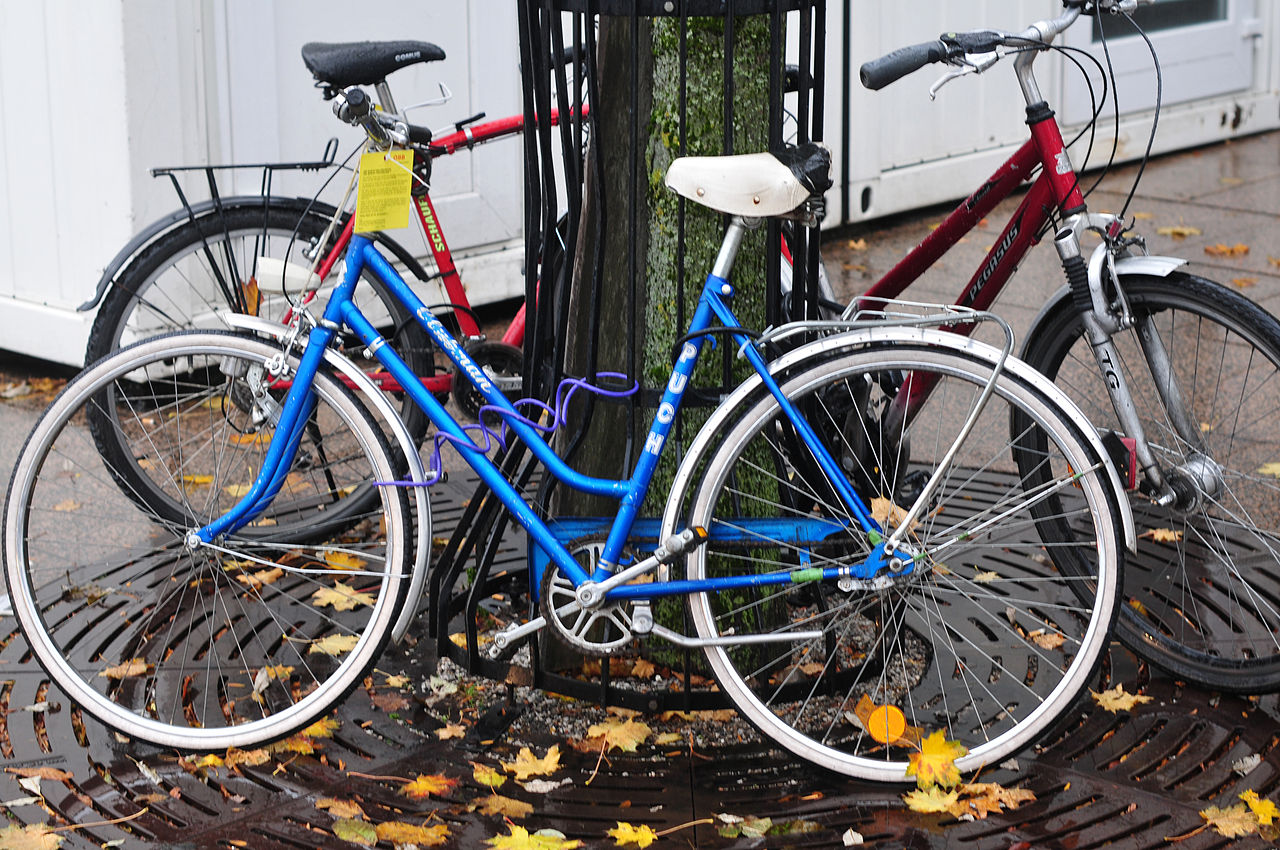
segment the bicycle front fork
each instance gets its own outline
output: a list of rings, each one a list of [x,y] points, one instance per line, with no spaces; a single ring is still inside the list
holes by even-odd
[[[1205,487],[1198,479],[1189,486],[1180,486],[1182,475],[1166,476],[1152,450],[1127,383],[1113,336],[1123,330],[1134,329],[1168,420],[1180,439],[1200,454],[1202,447],[1201,435],[1188,413],[1167,351],[1150,313],[1144,313],[1135,318],[1130,311],[1114,269],[1112,245],[1123,223],[1111,216],[1079,215],[1071,218],[1055,235],[1054,242],[1070,287],[1073,303],[1081,317],[1087,338],[1104,381],[1123,433],[1133,441],[1133,453],[1151,498],[1159,505],[1189,505]],[[1103,240],[1087,264],[1081,253],[1078,232],[1084,229],[1096,229],[1102,234]]]

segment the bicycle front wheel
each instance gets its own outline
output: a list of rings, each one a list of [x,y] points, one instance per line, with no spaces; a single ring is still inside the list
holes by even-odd
[[[188,547],[187,533],[219,516],[244,495],[261,469],[279,409],[268,364],[280,349],[235,335],[197,332],[158,338],[121,351],[73,380],[38,422],[17,461],[5,508],[6,579],[15,614],[34,653],[56,684],[81,708],[119,733],[164,746],[205,750],[251,746],[290,734],[320,716],[359,681],[386,641],[408,585],[411,518],[403,489],[370,485],[396,478],[402,465],[365,409],[338,381],[322,372],[314,382],[315,405],[280,493],[247,527],[207,545]],[[110,426],[131,450],[127,473],[101,452],[93,430]],[[365,513],[325,523],[326,507],[350,502],[349,488],[368,488],[373,502]],[[140,472],[150,477],[145,489],[131,483]],[[146,502],[158,493],[166,496],[157,510]]]
[[[1183,425],[1166,409],[1136,330],[1114,335],[1119,363],[1160,470],[1180,494],[1176,503],[1162,507],[1136,491],[1131,500],[1139,535],[1137,554],[1128,559],[1118,636],[1139,654],[1181,678],[1216,689],[1250,693],[1280,690],[1280,495],[1280,432],[1274,425],[1280,406],[1280,322],[1248,299],[1213,282],[1178,271],[1164,277],[1119,275],[1138,328],[1158,336],[1168,354],[1174,383],[1182,401]],[[1124,436],[1077,313],[1068,300],[1029,337],[1023,358],[1058,384],[1101,431]]]
[[[816,581],[805,570],[861,563],[875,545],[844,508],[772,395],[756,393],[713,417],[695,444],[700,479],[688,501],[688,523],[708,528],[711,540],[688,559],[692,579],[793,571],[791,584],[691,595],[690,613],[698,636],[731,643],[706,649],[716,682],[749,721],[784,748],[822,767],[862,779],[901,782],[922,739],[938,731],[968,750],[956,763],[962,771],[1000,762],[1049,731],[1086,689],[1103,653],[1114,614],[1120,569],[1116,501],[1104,463],[1047,392],[1010,372],[1000,374],[973,430],[950,459],[947,454],[992,374],[990,361],[957,351],[911,342],[888,347],[847,349],[805,358],[778,381],[865,498],[887,535],[896,530],[932,475],[941,482],[902,541],[915,560],[899,575],[882,573],[876,580]],[[1007,435],[1013,410],[1048,436],[1033,486],[1018,472]],[[904,424],[893,423],[892,402],[907,381],[933,383],[928,403]],[[1067,534],[1039,523],[1037,507],[1050,503],[1073,521]]]

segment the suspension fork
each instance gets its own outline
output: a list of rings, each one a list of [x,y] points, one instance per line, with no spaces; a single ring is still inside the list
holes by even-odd
[[[1198,450],[1203,447],[1200,436],[1187,412],[1167,350],[1150,315],[1145,315],[1135,321],[1125,302],[1111,263],[1111,233],[1119,223],[1108,216],[1075,215],[1055,234],[1054,242],[1070,286],[1074,305],[1080,314],[1088,340],[1122,429],[1134,442],[1135,456],[1156,503],[1166,506],[1177,501],[1178,495],[1162,470],[1152,450],[1123,373],[1113,336],[1123,329],[1134,328],[1163,406],[1179,436]],[[1081,253],[1077,232],[1095,224],[1094,218],[1111,220],[1101,228],[1104,238],[1087,265]],[[1104,291],[1102,277],[1104,269],[1122,299],[1117,308],[1111,305]]]

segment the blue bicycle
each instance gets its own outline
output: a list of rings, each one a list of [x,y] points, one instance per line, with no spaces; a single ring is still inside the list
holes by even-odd
[[[303,309],[291,328],[239,315],[240,333],[188,332],[142,341],[95,364],[70,383],[37,424],[16,465],[6,504],[4,554],[13,608],[32,649],[51,677],[80,708],[124,735],[182,749],[245,747],[290,734],[321,716],[359,682],[387,642],[403,633],[417,607],[431,541],[429,483],[435,473],[378,389],[331,345],[339,332],[356,333],[549,557],[537,594],[539,614],[494,636],[495,654],[542,628],[586,652],[609,654],[649,639],[704,649],[715,682],[745,717],[779,745],[826,768],[867,779],[900,780],[922,737],[938,730],[967,747],[960,769],[999,762],[1048,731],[1082,694],[1104,652],[1116,608],[1122,545],[1132,529],[1120,488],[1091,426],[1052,385],[1004,351],[931,326],[985,318],[977,314],[917,315],[893,305],[851,322],[791,324],[760,336],[743,332],[730,306],[737,249],[764,217],[811,218],[828,179],[822,150],[806,146],[787,153],[676,160],[666,178],[676,193],[732,217],[632,474],[622,481],[581,475],[556,456],[526,407],[513,405],[419,300],[368,238],[353,237],[342,280],[317,320]],[[603,544],[575,552],[524,498],[356,308],[351,294],[370,271],[420,322],[517,438],[565,485],[618,501]],[[639,517],[642,504],[710,333],[732,338],[752,374],[719,405],[684,454],[661,519]],[[674,596],[686,599],[693,634],[665,620],[655,603]],[[657,523],[659,546],[646,549],[631,538],[640,523]],[[371,136],[394,143],[397,133],[364,114]]]

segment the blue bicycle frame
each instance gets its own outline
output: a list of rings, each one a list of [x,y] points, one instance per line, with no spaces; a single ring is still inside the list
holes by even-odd
[[[586,476],[568,466],[536,429],[530,426],[365,236],[354,235],[348,248],[344,275],[330,297],[321,320],[309,336],[262,467],[248,493],[224,515],[190,535],[189,544],[208,543],[247,524],[270,503],[283,484],[315,401],[310,387],[328,344],[343,325],[351,329],[442,433],[459,442],[466,461],[574,586],[604,580],[614,572],[646,494],[704,343],[713,319],[727,327],[741,326],[726,301],[735,293],[728,280],[714,272],[708,276],[689,327],[689,335],[675,364],[631,477],[623,481]],[[352,302],[352,294],[365,269],[371,270],[412,313],[440,347],[541,462],[560,482],[583,492],[617,499],[620,504],[593,574],[589,575],[482,450],[465,450],[471,439]],[[691,580],[613,586],[605,599],[643,598],[848,577],[870,579],[894,558],[912,568],[911,554],[887,551],[877,522],[827,449],[770,374],[766,361],[747,337],[734,332],[733,339],[804,442],[850,514],[850,521],[805,517],[791,520],[743,519],[743,524],[768,524],[769,532],[795,542],[821,540],[856,523],[871,542],[871,554],[860,563]],[[716,264],[727,276],[744,224],[735,218],[725,242],[729,254]]]

